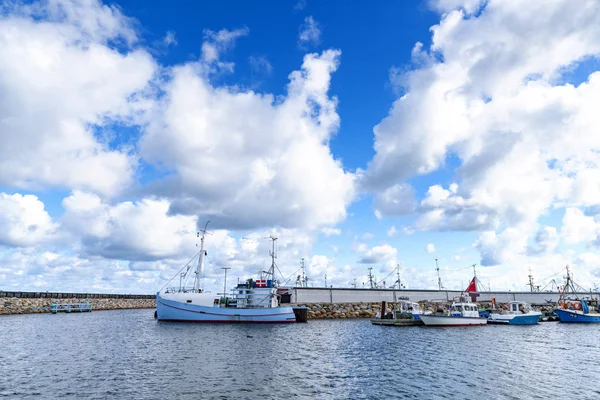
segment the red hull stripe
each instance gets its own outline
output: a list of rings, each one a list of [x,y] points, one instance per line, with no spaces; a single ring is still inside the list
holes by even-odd
[[[215,315],[218,316],[228,317],[235,316],[232,314],[225,314],[213,313],[201,311],[195,311],[173,306],[166,304],[161,301],[158,302],[161,304],[167,307],[183,311],[201,314]],[[287,312],[287,313],[265,314],[256,314],[250,315],[247,317],[263,317],[270,316],[291,315],[295,315],[294,312]]]

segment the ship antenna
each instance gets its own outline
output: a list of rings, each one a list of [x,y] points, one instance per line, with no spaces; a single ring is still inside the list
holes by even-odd
[[[438,278],[438,285],[440,292],[443,288],[439,270],[438,260],[437,257],[435,260],[436,264],[436,270]]]

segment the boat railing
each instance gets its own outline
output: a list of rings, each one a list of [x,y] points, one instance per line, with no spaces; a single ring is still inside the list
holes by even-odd
[[[166,288],[165,293],[199,293],[197,289],[193,287],[169,287],[171,288]],[[209,293],[211,292],[202,291],[200,288],[200,293]]]

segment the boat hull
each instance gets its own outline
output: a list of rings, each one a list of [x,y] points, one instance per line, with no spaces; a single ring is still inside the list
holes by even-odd
[[[583,311],[577,310],[572,310],[557,309],[555,312],[559,318],[559,322],[570,323],[600,323],[600,313],[592,313],[584,314]]]
[[[487,324],[487,319],[482,317],[473,317],[451,316],[443,316],[425,315],[421,315],[421,321],[427,326],[479,326]]]
[[[160,321],[173,322],[218,323],[253,324],[264,323],[292,323],[296,322],[295,315],[292,307],[254,308],[237,308],[211,307],[194,304],[189,304],[165,299],[157,295],[156,303],[157,309],[157,319]]]
[[[492,314],[488,319],[488,323],[493,324],[521,325],[533,325],[538,324],[542,313],[530,313],[528,314],[519,315],[509,314]]]

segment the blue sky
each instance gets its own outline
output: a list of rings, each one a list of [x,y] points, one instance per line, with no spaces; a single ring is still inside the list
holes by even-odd
[[[581,0],[578,8],[563,0],[547,6],[521,2],[438,0],[416,2],[274,1],[259,4],[241,1],[205,2],[118,1],[51,0],[7,5],[0,14],[0,84],[0,289],[154,292],[195,252],[197,226],[211,219],[206,287],[220,287],[221,266],[230,266],[232,276],[243,278],[259,271],[268,259],[268,235],[280,236],[279,264],[285,279],[294,275],[303,256],[314,286],[323,284],[325,275],[335,287],[365,281],[369,265],[380,280],[401,264],[404,283],[413,288],[436,288],[435,259],[439,259],[445,285],[456,290],[469,280],[474,263],[483,281],[496,288],[524,289],[530,268],[539,279],[562,271],[569,263],[584,287],[591,287],[599,278],[597,247],[600,243],[600,198],[598,118],[591,104],[599,99],[600,8],[596,2]]]

